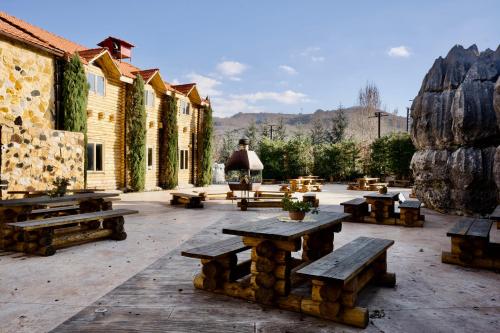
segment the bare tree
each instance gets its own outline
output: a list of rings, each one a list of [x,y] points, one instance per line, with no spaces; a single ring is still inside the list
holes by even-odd
[[[355,132],[359,133],[361,140],[371,142],[377,135],[377,122],[376,118],[368,118],[376,113],[375,112],[381,108],[381,99],[379,90],[375,83],[367,83],[364,87],[360,89],[358,96],[358,100],[360,108],[360,112],[352,119],[352,124]]]

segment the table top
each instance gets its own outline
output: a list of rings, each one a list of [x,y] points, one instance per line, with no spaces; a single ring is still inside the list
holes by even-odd
[[[351,215],[346,213],[327,212],[322,212],[317,215],[313,214],[310,215],[311,220],[300,222],[286,222],[280,221],[277,217],[261,220],[252,221],[236,226],[224,228],[221,232],[228,234],[274,240],[281,240],[290,241],[314,232],[332,227],[346,220]]]
[[[13,190],[6,192],[9,194],[47,194],[52,190]],[[106,191],[103,189],[67,189],[66,192],[71,193],[88,193],[99,192]]]
[[[385,194],[381,194],[377,192],[369,194],[365,195],[364,194],[364,198],[378,200],[390,200],[397,201],[399,198],[399,192],[388,192]]]
[[[381,178],[369,177],[365,177],[361,178],[357,178],[356,180],[358,181],[362,180],[369,181],[374,180],[378,180]]]
[[[78,194],[68,195],[61,197],[56,197],[44,196],[27,198],[17,199],[4,200],[0,200],[0,207],[30,206],[47,204],[54,203],[73,201],[79,201],[77,202],[93,199],[100,199],[119,196],[119,193],[80,193]]]
[[[500,205],[498,205],[490,216],[490,219],[498,221],[500,220]]]

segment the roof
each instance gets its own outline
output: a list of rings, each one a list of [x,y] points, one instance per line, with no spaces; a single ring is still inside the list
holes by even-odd
[[[106,47],[92,48],[88,48],[40,28],[8,14],[4,12],[0,11],[0,35],[4,35],[10,38],[24,42],[52,53],[58,56],[70,55],[77,52],[84,63],[88,64],[103,55],[110,52]],[[111,57],[122,76],[134,79],[137,73],[141,74],[145,81],[149,81],[159,70],[158,68],[143,70],[129,63],[117,60]],[[165,84],[165,89],[186,95],[190,93],[195,83],[184,84],[173,86],[169,82],[161,81]],[[105,41],[109,39],[117,40],[133,48],[134,45],[121,39],[110,36],[98,44],[100,46]]]
[[[4,12],[0,12],[0,19],[5,23],[2,27],[2,30],[6,29],[14,32],[13,37],[28,42],[34,42],[40,46],[51,49],[55,51],[63,52],[72,54],[77,51],[81,51],[87,49],[87,48],[64,38],[28,23]]]
[[[100,46],[104,46],[106,41],[110,40],[114,40],[118,41],[126,46],[130,47],[134,47],[134,45],[122,39],[110,36],[107,37],[107,38],[102,41],[98,44],[96,45]]]
[[[187,84],[173,85],[172,87],[178,91],[185,95],[188,95],[190,91],[191,91],[194,86],[196,86],[196,83],[189,83]]]

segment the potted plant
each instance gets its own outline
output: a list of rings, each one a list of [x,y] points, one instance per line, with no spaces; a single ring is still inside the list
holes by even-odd
[[[313,214],[318,214],[319,210],[312,207],[311,203],[295,200],[286,197],[282,199],[283,206],[283,210],[288,211],[290,219],[295,220],[303,220],[306,213],[310,212]]]
[[[70,183],[70,178],[58,177],[52,183],[55,188],[51,191],[51,196],[54,197],[61,197],[65,195],[67,191],[67,187],[68,187]]]

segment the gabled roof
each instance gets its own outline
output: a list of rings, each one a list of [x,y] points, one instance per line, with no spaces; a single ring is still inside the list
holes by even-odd
[[[81,51],[78,52],[79,56],[81,57],[83,62],[89,63],[91,62],[100,56],[104,53],[108,51],[107,50],[106,48],[97,48],[93,49],[89,49]]]
[[[98,44],[96,45],[100,46],[104,46],[106,41],[110,40],[114,40],[118,41],[126,46],[130,47],[134,47],[134,45],[122,39],[111,36],[108,36],[108,37]]]
[[[185,95],[188,95],[196,84],[194,83],[190,83],[186,84],[174,85],[172,87],[178,91]]]
[[[140,74],[146,83],[149,83],[150,79],[157,73],[159,72],[159,69],[155,68],[157,69],[153,69],[141,70],[132,72],[132,74]]]

